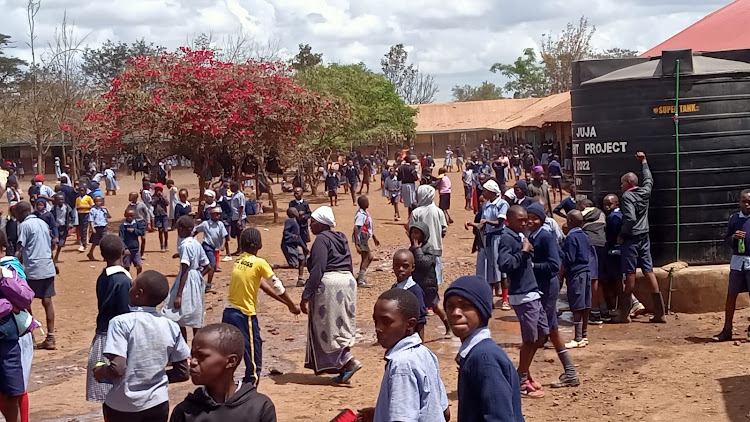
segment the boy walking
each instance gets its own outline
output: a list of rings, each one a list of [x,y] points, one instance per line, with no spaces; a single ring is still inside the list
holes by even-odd
[[[138,276],[142,271],[142,264],[139,241],[140,237],[145,236],[146,228],[145,221],[135,219],[135,209],[128,207],[125,212],[125,219],[121,224],[119,230],[119,236],[126,250],[123,259],[123,266],[129,273],[131,265],[135,266]]]
[[[417,299],[419,312],[415,330],[418,334],[420,338],[424,339],[424,327],[426,323],[427,309],[425,305],[425,294],[422,288],[413,280],[412,275],[415,266],[413,254],[408,250],[402,249],[395,252],[393,256],[393,270],[396,277],[396,283],[393,284],[392,289],[400,289],[410,291]]]
[[[90,240],[91,246],[90,250],[87,256],[90,260],[95,261],[94,252],[101,240],[107,233],[107,227],[109,215],[107,208],[104,205],[104,196],[97,196],[94,201],[95,205],[91,209],[89,215],[89,219],[91,234]]]
[[[359,208],[355,216],[354,226],[352,240],[361,258],[360,270],[357,279],[358,286],[364,288],[369,288],[373,286],[366,282],[366,274],[369,266],[373,259],[373,256],[369,246],[369,241],[372,237],[376,247],[381,244],[374,234],[374,222],[367,210],[369,207],[369,199],[365,196],[360,196],[357,201]]]
[[[57,193],[54,198],[55,204],[52,211],[55,223],[57,227],[58,237],[57,249],[55,253],[54,261],[57,262],[59,258],[60,251],[65,244],[70,230],[75,226],[76,215],[74,209],[67,204],[65,196],[63,193]]]
[[[241,251],[241,246],[239,237],[245,226],[245,221],[246,217],[245,210],[245,203],[246,201],[244,193],[240,189],[239,183],[236,181],[230,181],[230,187],[232,194],[229,200],[229,204],[231,212],[230,235],[233,238],[237,238],[237,251],[232,255],[240,255]]]
[[[746,233],[750,231],[750,189],[744,189],[740,195],[740,211],[730,216],[726,234],[725,241],[732,249],[732,257],[730,263],[729,285],[727,295],[725,310],[725,321],[723,330],[717,335],[713,337],[714,341],[732,341],[733,319],[736,307],[736,300],[740,293],[750,292],[750,245],[746,245]],[[750,340],[750,326],[746,335]]]
[[[339,172],[333,170],[332,165],[333,164],[329,164],[328,168],[325,174],[325,186],[330,202],[331,207],[338,205],[338,201],[337,190],[340,184]]]
[[[642,164],[643,183],[640,187],[638,178],[633,172],[627,173],[621,177],[622,201],[621,211],[623,216],[623,224],[620,235],[622,239],[621,250],[622,268],[626,276],[625,290],[618,300],[619,313],[613,321],[619,323],[626,323],[630,322],[628,313],[630,306],[629,298],[635,288],[636,268],[640,267],[649,282],[654,305],[654,317],[648,321],[652,323],[666,323],[664,303],[657,280],[653,272],[649,235],[648,208],[653,185],[653,179],[650,171],[645,153],[637,152],[636,156]]]
[[[220,252],[223,244],[228,256],[230,254],[229,245],[229,236],[225,226],[221,219],[222,211],[220,207],[215,206],[209,210],[210,219],[202,221],[194,230],[195,234],[203,232],[203,241],[201,244],[205,252],[211,267],[215,270],[208,273],[207,291],[211,289],[214,275],[218,267]]]
[[[462,176],[462,180],[464,188],[465,206],[465,210],[473,210],[472,202],[473,198],[474,180],[474,173],[472,164],[469,162],[467,162],[463,171]]]
[[[158,231],[160,243],[160,250],[163,252],[167,250],[169,225],[168,216],[168,210],[169,204],[163,193],[163,185],[160,183],[156,183],[154,189],[154,193],[151,201],[151,205],[153,209],[154,217],[154,225]]]
[[[486,421],[523,422],[519,377],[514,366],[502,348],[492,340],[488,324],[492,314],[492,291],[485,279],[475,276],[463,276],[454,281],[445,292],[444,304],[453,333],[462,341],[456,360],[459,366],[458,385],[458,421]]]
[[[170,418],[170,422],[234,421],[246,420],[261,422],[276,422],[276,414],[274,405],[268,397],[257,392],[255,384],[234,381],[234,375],[242,359],[244,347],[244,340],[241,332],[234,326],[223,323],[206,325],[193,338],[190,365],[192,382],[200,387],[186,397],[184,401],[176,406]]]
[[[532,261],[533,247],[527,238],[522,235],[527,227],[528,215],[526,210],[518,205],[513,205],[508,212],[508,229],[504,230],[501,236],[498,258],[499,270],[507,274],[509,281],[509,302],[516,314],[520,323],[522,342],[518,371],[521,392],[529,397],[538,398],[544,397],[544,393],[541,389],[541,385],[533,380],[530,374],[530,366],[537,350],[543,347],[549,333],[547,318],[541,303],[541,295],[532,268]]]
[[[300,234],[301,228],[298,221],[302,213],[295,208],[290,207],[287,210],[288,219],[284,223],[281,246],[282,252],[287,262],[287,268],[298,269],[298,274],[297,287],[303,287],[305,284],[304,273],[304,269],[306,262],[306,257],[309,253],[307,247]]]
[[[303,197],[304,190],[300,187],[294,188],[294,199],[289,203],[289,207],[297,210],[299,214],[298,222],[300,231],[300,238],[305,244],[305,245],[311,241],[308,224],[309,219],[312,213],[308,202]]]
[[[156,271],[150,270],[138,275],[129,291],[129,301],[131,312],[114,317],[109,322],[103,354],[107,361],[93,369],[93,378],[99,382],[108,380],[114,383],[103,404],[104,418],[109,422],[124,422],[141,421],[166,422],[169,414],[168,384],[187,381],[189,372],[187,360],[191,353],[181,334],[178,325],[159,314],[155,308],[167,297],[169,287],[166,277]],[[166,366],[171,363],[173,368],[166,370]]]
[[[568,302],[574,318],[574,340],[566,344],[566,348],[579,348],[588,346],[587,330],[592,298],[590,262],[591,262],[591,246],[587,237],[581,228],[583,224],[583,216],[579,210],[573,210],[567,214],[567,224],[568,232],[562,248],[562,257],[567,287]]]
[[[78,233],[81,243],[78,249],[79,252],[85,252],[87,244],[89,223],[89,215],[91,207],[94,205],[93,199],[88,195],[85,185],[81,184],[78,188],[78,196],[75,203],[78,216]]]
[[[409,421],[422,422],[444,422],[450,419],[450,411],[446,391],[440,375],[440,367],[436,356],[422,343],[422,339],[415,331],[417,325],[419,309],[416,297],[410,292],[400,289],[392,289],[383,293],[375,303],[373,314],[378,342],[386,351],[385,358],[387,362],[375,408],[359,409],[358,420],[369,422]]]
[[[144,227],[147,228],[150,216],[148,206],[141,200],[140,200],[137,192],[131,192],[129,195],[129,203],[126,210],[133,210],[135,214],[135,220],[142,223]],[[140,257],[143,258],[145,253],[146,231],[141,235],[139,235],[140,241]]]
[[[390,204],[394,206],[394,221],[400,221],[401,218],[399,208],[399,204],[401,201],[401,183],[398,179],[395,167],[394,167],[387,171],[388,176],[384,180],[384,188]]]

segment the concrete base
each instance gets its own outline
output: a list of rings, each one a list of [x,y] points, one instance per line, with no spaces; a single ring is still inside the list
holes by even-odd
[[[729,264],[688,267],[680,269],[676,263],[673,280],[671,308],[672,312],[686,313],[724,312],[728,285]],[[635,293],[639,300],[646,306],[649,311],[653,309],[651,296],[648,286],[648,282],[639,270],[637,274]],[[664,298],[665,306],[667,306],[669,289],[669,269],[671,265],[653,270]],[[750,306],[750,300],[747,294],[741,294],[737,301],[737,309]]]

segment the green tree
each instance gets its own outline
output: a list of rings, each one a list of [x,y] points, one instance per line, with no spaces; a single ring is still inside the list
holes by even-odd
[[[593,56],[593,52],[590,42],[596,29],[594,25],[589,28],[588,19],[582,15],[577,25],[571,22],[567,24],[565,28],[556,39],[547,33],[542,36],[541,49],[541,58],[545,74],[549,82],[550,93],[552,94],[570,91],[572,84],[572,74],[573,62]]]
[[[390,51],[381,60],[381,65],[384,76],[394,85],[399,96],[408,104],[421,104],[434,102],[438,87],[433,75],[423,73],[413,64],[408,64],[408,53],[402,43],[391,47]]]
[[[311,67],[313,67],[322,63],[322,53],[312,53],[312,47],[308,44],[299,44],[299,51],[297,55],[291,60],[291,65],[294,70],[299,71],[303,71]]]
[[[93,48],[86,47],[82,56],[82,69],[83,73],[90,83],[101,90],[105,90],[109,89],[110,81],[120,75],[125,69],[130,59],[136,57],[152,57],[160,54],[164,51],[163,47],[156,46],[152,43],[147,43],[144,38],[129,44],[121,42],[114,43],[108,39],[101,47]]]
[[[537,61],[537,57],[533,48],[526,48],[523,52],[523,56],[518,57],[513,64],[494,63],[489,70],[494,73],[499,73],[510,80],[503,86],[503,91],[510,94],[514,98],[542,97],[549,94],[548,81],[544,69]]]
[[[459,102],[472,101],[493,100],[502,98],[502,89],[494,84],[486,81],[478,86],[465,85],[463,86],[456,86],[452,89],[452,93],[454,101]]]
[[[0,90],[5,90],[15,84],[23,75],[22,67],[26,65],[26,62],[20,59],[13,57],[8,57],[6,54],[6,49],[13,48],[10,35],[0,34]]]
[[[23,66],[26,66],[26,62],[20,59],[6,55],[6,50],[12,47],[11,36],[0,34],[0,139],[6,139],[12,136],[18,129],[18,112],[19,110],[17,98],[14,99],[18,91],[19,83],[23,78],[24,74]]]
[[[597,59],[610,59],[629,58],[633,58],[639,56],[640,54],[638,51],[629,49],[619,48],[616,47],[600,51],[594,52],[590,58]]]
[[[329,128],[325,141],[328,146],[335,148],[342,148],[350,142],[359,141],[367,144],[386,145],[401,144],[415,136],[415,125],[413,118],[417,113],[416,109],[408,106],[397,94],[393,84],[382,75],[369,72],[359,65],[344,65],[333,64],[326,66],[318,65],[296,75],[300,85],[323,96],[340,99],[348,114],[348,118],[338,123],[336,130]]]

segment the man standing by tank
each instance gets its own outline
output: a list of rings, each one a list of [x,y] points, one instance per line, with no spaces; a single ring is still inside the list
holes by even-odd
[[[618,315],[612,321],[616,323],[630,323],[629,312],[631,304],[630,296],[634,289],[636,277],[636,268],[640,267],[649,282],[654,304],[654,317],[648,322],[657,323],[666,323],[663,298],[653,271],[650,249],[648,214],[649,203],[653,185],[653,180],[644,152],[637,152],[636,157],[641,161],[643,181],[641,186],[637,175],[631,172],[624,174],[621,178],[622,199],[621,210],[622,214],[621,243],[621,252],[622,270],[626,275],[626,282],[624,291],[618,299]]]

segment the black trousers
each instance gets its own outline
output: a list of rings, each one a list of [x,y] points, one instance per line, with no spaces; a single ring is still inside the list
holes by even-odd
[[[103,411],[105,422],[167,422],[169,415],[169,403],[167,400],[166,402],[145,410],[138,412],[122,412],[115,410],[103,403]]]

